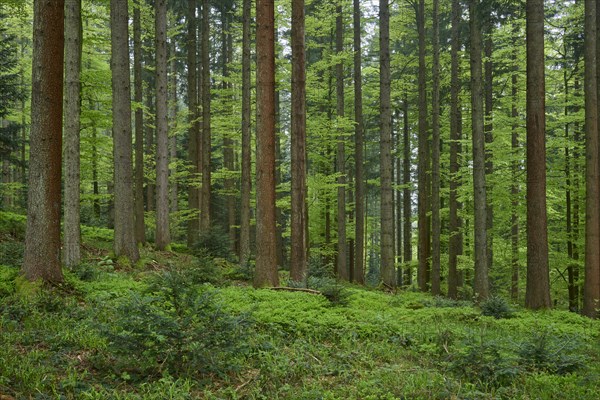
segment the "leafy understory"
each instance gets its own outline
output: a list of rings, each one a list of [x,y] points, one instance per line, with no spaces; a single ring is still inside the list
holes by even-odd
[[[28,285],[17,276],[22,248],[18,223],[3,228],[0,280],[0,398],[73,399],[424,399],[596,399],[600,389],[600,323],[565,311],[530,312],[494,297],[479,306],[464,300],[456,301],[408,290],[389,293],[340,283],[316,273],[307,282],[312,291],[256,290],[248,286],[249,271],[241,270],[233,261],[209,251],[158,252],[142,247],[142,260],[135,265],[123,264],[112,258],[101,242],[110,240],[110,233],[84,229],[87,244],[85,262],[73,271],[66,271],[66,284],[51,289]]]

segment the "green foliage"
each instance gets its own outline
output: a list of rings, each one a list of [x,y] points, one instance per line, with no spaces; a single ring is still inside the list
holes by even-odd
[[[4,265],[11,266],[17,268],[22,264],[22,260],[24,251],[24,246],[23,242],[10,240],[8,241],[0,241],[0,265]]]
[[[97,359],[97,368],[109,370],[123,380],[144,380],[150,377],[158,378],[166,373],[179,377],[201,377],[211,374],[221,375],[239,368],[241,361],[248,350],[249,327],[250,321],[246,315],[235,316],[224,311],[220,303],[216,300],[214,291],[196,286],[193,282],[185,279],[185,275],[176,271],[168,271],[156,276],[152,281],[146,293],[132,295],[117,306],[109,325],[102,328],[111,347]]]
[[[215,258],[221,258],[229,260],[233,260],[235,257],[231,251],[232,245],[228,235],[219,228],[214,227],[206,231],[201,233],[198,240],[197,240],[192,249],[192,254],[201,257],[211,256]]]
[[[13,238],[14,240],[23,241],[25,237],[26,220],[26,216],[24,215],[12,213],[10,212],[0,211],[0,235],[7,235]]]
[[[435,296],[435,297],[428,299],[424,302],[424,306],[428,307],[445,308],[451,308],[470,307],[474,304],[470,301],[464,300],[456,300],[441,296]]]
[[[518,349],[519,361],[522,366],[529,370],[547,372],[553,374],[563,375],[575,372],[581,369],[586,365],[587,359],[580,350],[583,346],[576,336],[559,335],[550,328],[542,328],[538,331],[534,331],[527,340],[519,344]]]
[[[483,315],[488,316],[492,316],[497,319],[510,318],[513,316],[514,312],[508,303],[504,298],[497,296],[492,296],[487,299],[480,304],[481,310]]]

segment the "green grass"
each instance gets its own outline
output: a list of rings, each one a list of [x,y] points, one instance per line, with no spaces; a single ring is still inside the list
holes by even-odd
[[[233,267],[230,263],[204,261],[200,264],[189,254],[158,252],[142,248],[143,261],[125,269],[106,256],[92,251],[79,269],[65,273],[66,283],[59,288],[45,289],[24,298],[14,291],[18,265],[0,266],[0,393],[16,398],[111,399],[564,399],[597,399],[600,388],[600,323],[565,311],[532,312],[516,307],[511,318],[498,319],[483,315],[481,310],[469,302],[456,302],[410,291],[391,294],[345,284],[345,302],[333,303],[324,296],[307,293],[252,289],[246,282],[227,280]],[[94,239],[108,238],[106,231],[89,230]],[[14,218],[9,229],[19,233],[18,220]]]

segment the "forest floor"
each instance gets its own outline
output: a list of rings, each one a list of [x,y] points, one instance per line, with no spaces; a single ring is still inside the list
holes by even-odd
[[[308,286],[321,294],[300,291],[254,290],[248,282],[249,271],[242,271],[235,262],[203,250],[189,252],[177,245],[171,252],[155,252],[149,247],[141,248],[142,260],[133,266],[110,257],[111,231],[97,228],[83,228],[85,261],[73,271],[65,270],[65,283],[49,289],[24,282],[18,275],[23,249],[24,217],[0,212],[0,399],[479,399],[598,399],[600,388],[600,323],[565,311],[530,312],[497,298],[479,306],[467,301],[456,301],[408,290],[393,293],[338,283],[327,275],[310,278]]]

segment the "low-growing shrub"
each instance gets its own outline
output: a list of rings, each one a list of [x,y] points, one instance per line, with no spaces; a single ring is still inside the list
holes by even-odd
[[[424,307],[443,308],[456,308],[467,307],[472,306],[472,302],[464,300],[460,300],[452,299],[441,296],[436,296],[429,299],[424,300]]]
[[[9,241],[0,241],[0,265],[4,265],[14,267],[19,267],[22,263],[23,256],[24,250],[24,243],[19,241],[7,240]]]
[[[496,296],[492,296],[487,299],[480,304],[480,307],[483,315],[487,316],[491,316],[497,319],[511,318],[515,312],[504,298]]]
[[[152,282],[147,293],[140,295],[136,294],[125,300],[114,311],[114,318],[102,330],[110,343],[105,354],[98,358],[96,368],[108,370],[125,380],[134,380],[150,377],[157,378],[167,373],[175,377],[201,377],[207,374],[224,374],[239,367],[242,359],[249,349],[249,332],[250,320],[247,315],[233,315],[225,312],[215,297],[215,291],[204,287],[199,287],[184,279],[184,275],[170,272],[157,275],[157,279]]]
[[[574,372],[584,367],[587,360],[583,355],[575,353],[581,347],[581,343],[574,337],[554,334],[550,329],[544,329],[538,332],[534,332],[528,340],[522,342],[518,346],[519,363],[527,369],[534,371],[541,371],[561,375]]]
[[[191,252],[194,255],[198,257],[212,256],[214,258],[222,258],[232,261],[236,257],[232,252],[232,244],[228,234],[217,228],[212,228],[201,233],[198,239],[194,245]]]

